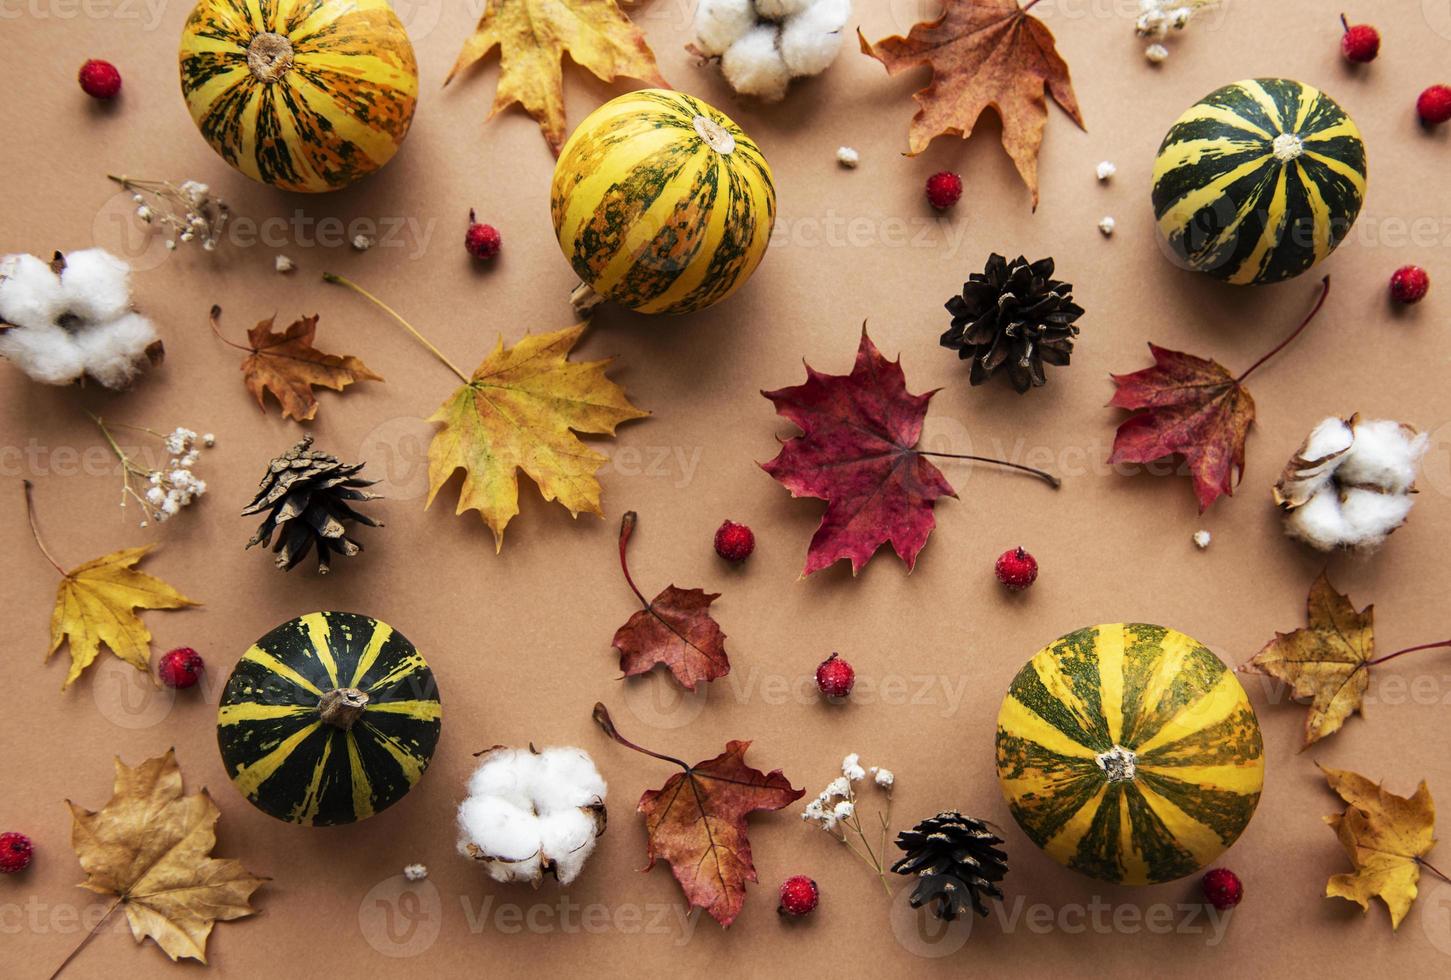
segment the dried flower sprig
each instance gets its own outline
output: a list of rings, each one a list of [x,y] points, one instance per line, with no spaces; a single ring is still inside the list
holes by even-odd
[[[215,251],[230,217],[230,210],[225,200],[212,194],[207,184],[188,179],[179,183],[108,175],[109,179],[131,193],[137,216],[143,223],[162,229],[167,238],[166,247],[175,251],[179,243],[198,241],[205,251]]]
[[[190,428],[178,427],[168,435],[145,427],[119,423],[107,423],[98,416],[90,415],[122,465],[122,484],[121,507],[124,511],[131,500],[141,507],[143,516],[139,526],[148,527],[152,523],[165,523],[207,492],[207,483],[193,475],[192,468],[198,460],[201,448],[211,448],[215,443],[215,436],[209,433],[200,436]],[[170,458],[164,469],[150,469],[121,447],[111,431],[110,426],[146,433],[159,439]]]
[[[1136,21],[1135,30],[1137,35],[1152,42],[1145,48],[1145,56],[1151,63],[1158,64],[1167,59],[1170,50],[1162,43],[1171,31],[1183,31],[1199,11],[1218,5],[1221,0],[1139,0],[1140,14]]]
[[[842,775],[832,780],[816,799],[808,803],[802,814],[802,820],[815,823],[875,871],[889,897],[892,893],[888,880],[887,845],[890,832],[890,814],[895,776],[891,770],[876,766],[866,769],[861,766],[859,753],[851,753],[842,760]],[[864,780],[870,772],[875,786],[885,794],[885,802],[876,813],[880,833],[879,845],[874,848],[863,824],[855,784]],[[860,841],[860,847],[853,842],[853,836]]]

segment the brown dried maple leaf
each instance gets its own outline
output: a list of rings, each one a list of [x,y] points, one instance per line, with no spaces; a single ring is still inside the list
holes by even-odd
[[[256,914],[249,901],[253,892],[269,879],[251,875],[238,860],[211,858],[219,811],[205,790],[187,797],[174,751],[131,768],[116,759],[114,796],[97,812],[69,803],[73,817],[72,845],[87,877],[81,888],[116,898],[105,915],[123,907],[136,941],[151,937],[171,959],[190,958],[205,962],[207,941],[214,924]]]
[[[892,76],[925,64],[932,69],[932,82],[913,96],[919,107],[911,123],[908,155],[920,154],[938,135],[953,134],[968,138],[982,113],[992,107],[1002,120],[1002,143],[1030,191],[1035,210],[1039,199],[1037,160],[1047,119],[1045,89],[1080,128],[1085,128],[1066,63],[1058,53],[1053,33],[1015,0],[947,0],[942,14],[935,21],[916,23],[906,37],[892,36],[872,44],[858,31],[862,52],[882,62]]]
[[[619,75],[634,78],[662,88],[670,87],[658,70],[654,55],[641,32],[613,0],[489,0],[473,35],[469,39],[444,84],[450,82],[461,71],[486,57],[496,46],[500,48],[501,69],[490,117],[517,102],[536,120],[556,157],[560,153],[566,136],[562,57],[567,53],[572,61],[607,83]]]
[[[223,342],[249,353],[241,365],[245,385],[265,413],[265,393],[270,392],[281,406],[283,416],[298,421],[311,421],[317,413],[318,404],[312,392],[314,386],[340,391],[353,383],[366,380],[383,381],[382,377],[372,371],[359,359],[350,355],[335,355],[324,353],[313,346],[319,316],[298,319],[281,334],[274,331],[275,317],[260,322],[248,332],[249,347],[233,343],[221,335],[219,323],[220,307],[213,306],[210,319],[212,328]]]
[[[627,582],[643,606],[614,634],[613,647],[620,653],[620,666],[626,677],[647,673],[657,665],[665,665],[680,684],[692,692],[699,681],[711,681],[730,672],[730,664],[724,648],[725,634],[709,614],[709,606],[720,596],[697,589],[681,589],[672,584],[652,600],[646,600],[631,578],[626,559],[627,546],[637,522],[637,514],[628,511],[623,517],[619,540],[620,563]]]
[[[745,883],[758,881],[746,828],[746,818],[751,812],[780,810],[804,796],[804,790],[793,788],[780,769],[764,773],[747,765],[743,758],[751,742],[729,740],[723,754],[692,766],[681,760],[640,747],[619,735],[604,704],[595,704],[593,718],[612,739],[630,749],[679,766],[683,771],[672,775],[661,788],[643,793],[638,808],[645,818],[648,838],[648,872],[659,858],[666,860],[692,907],[703,908],[723,926],[730,926],[745,904]]]
[[[1318,302],[1302,323],[1284,340],[1236,378],[1216,361],[1148,344],[1156,365],[1130,374],[1110,376],[1117,389],[1108,405],[1138,413],[1120,423],[1108,463],[1146,463],[1177,454],[1184,458],[1192,478],[1201,514],[1222,495],[1231,495],[1244,472],[1246,439],[1255,417],[1255,404],[1243,381],[1297,337],[1315,317],[1329,296],[1329,276],[1325,277]]]

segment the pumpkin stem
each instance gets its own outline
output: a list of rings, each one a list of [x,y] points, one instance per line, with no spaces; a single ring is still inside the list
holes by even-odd
[[[291,69],[294,59],[294,50],[290,41],[283,35],[273,32],[263,32],[256,35],[248,47],[247,56],[248,65],[255,78],[264,83],[271,83],[277,81]]]
[[[323,722],[345,731],[350,730],[364,712],[369,701],[369,696],[363,691],[353,688],[341,688],[326,692],[319,703],[319,711]]]
[[[716,121],[704,115],[696,115],[693,120],[693,127],[702,140],[713,150],[724,155],[730,155],[736,147],[736,141],[732,134]]]

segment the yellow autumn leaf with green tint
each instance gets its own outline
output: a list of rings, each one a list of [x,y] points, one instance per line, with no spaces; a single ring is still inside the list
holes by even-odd
[[[603,515],[600,503],[601,488],[596,473],[607,457],[584,444],[575,434],[613,435],[618,424],[649,415],[631,404],[622,389],[605,375],[611,361],[571,362],[567,358],[585,329],[582,324],[550,333],[526,336],[515,347],[505,348],[502,338],[466,384],[457,389],[429,420],[440,426],[429,448],[429,504],[458,469],[466,471],[456,511],[478,510],[493,532],[500,550],[506,525],[518,512],[518,472],[522,470],[538,487],[545,500],[556,500],[575,516],[582,512]]]
[[[1326,896],[1354,901],[1367,911],[1372,898],[1379,897],[1388,907],[1393,928],[1398,928],[1418,894],[1417,886],[1424,857],[1434,846],[1435,807],[1425,781],[1410,798],[1396,795],[1357,773],[1322,767],[1329,785],[1349,806],[1344,813],[1326,817],[1354,866],[1354,872],[1333,875],[1327,883]]]
[[[140,609],[176,609],[200,604],[183,596],[167,583],[137,570],[133,567],[152,550],[150,545],[118,551],[81,565],[64,575],[58,588],[51,626],[51,644],[47,659],[68,642],[71,662],[64,686],[68,688],[97,657],[103,645],[126,662],[149,674],[151,634],[134,611]]]

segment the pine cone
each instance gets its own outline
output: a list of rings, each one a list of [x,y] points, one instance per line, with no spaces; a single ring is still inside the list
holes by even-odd
[[[287,572],[300,562],[316,544],[320,574],[329,572],[329,555],[354,556],[364,549],[347,534],[346,522],[354,521],[373,528],[383,525],[353,509],[348,502],[378,499],[379,495],[365,491],[377,482],[354,478],[364,464],[345,465],[333,456],[310,449],[313,440],[310,434],[284,455],[272,461],[253,502],[242,512],[244,516],[267,512],[267,516],[247,546],[270,546],[274,531],[279,537],[273,550],[277,567]]]
[[[1046,383],[1043,364],[1068,366],[1078,328],[1073,324],[1085,311],[1073,302],[1071,284],[1051,279],[1055,263],[1050,257],[1030,264],[1021,256],[1011,262],[995,252],[988,260],[983,274],[972,274],[960,293],[945,304],[952,316],[951,327],[940,337],[942,346],[957,350],[961,359],[972,359],[970,382],[975,386],[985,382],[1003,367],[1020,394]]]
[[[919,880],[909,902],[914,909],[927,904],[939,919],[954,920],[970,907],[984,917],[989,914],[981,896],[1003,898],[997,883],[1007,874],[1007,855],[995,846],[1003,843],[983,821],[965,816],[956,811],[945,811],[898,835],[896,845],[908,855],[891,866],[894,873],[917,876]]]

